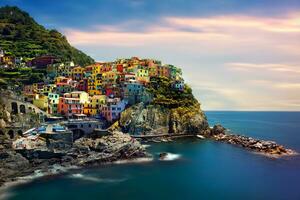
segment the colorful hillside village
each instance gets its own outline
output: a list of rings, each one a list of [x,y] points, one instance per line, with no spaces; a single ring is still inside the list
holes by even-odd
[[[31,85],[25,85],[23,92],[27,101],[31,102],[36,106],[52,115],[70,118],[75,114],[83,114],[92,117],[97,117],[102,118],[110,122],[117,120],[124,109],[129,106],[141,102],[147,103],[151,102],[151,95],[147,91],[147,85],[158,77],[166,77],[173,81],[172,86],[174,90],[183,91],[184,87],[184,83],[180,69],[172,65],[164,65],[159,61],[151,59],[141,59],[137,57],[133,57],[129,59],[118,59],[113,62],[99,62],[86,67],[76,66],[71,62],[65,64],[59,63],[51,64],[47,65],[47,80],[42,83],[35,83]]]

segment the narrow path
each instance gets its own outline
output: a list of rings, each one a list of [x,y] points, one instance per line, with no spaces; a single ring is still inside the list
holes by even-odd
[[[131,137],[139,139],[138,138],[144,139],[142,138],[150,138],[165,137],[194,137],[197,135],[191,134],[152,134],[150,135],[131,135]]]

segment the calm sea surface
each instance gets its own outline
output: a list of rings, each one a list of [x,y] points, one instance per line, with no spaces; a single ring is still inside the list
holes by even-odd
[[[95,169],[72,171],[62,176],[38,179],[30,183],[13,188],[7,192],[11,195],[9,199],[19,200],[50,199],[70,199],[74,200],[93,199],[108,199],[112,200],[127,199],[133,200],[138,199],[150,200],[157,199],[240,199],[256,199],[300,199],[300,156],[273,159],[252,153],[246,150],[230,145],[207,140],[196,140],[186,139],[171,143],[150,144],[149,150],[157,157],[152,162],[144,163],[108,165]],[[300,112],[206,112],[210,125],[220,123],[234,132],[263,139],[272,140],[300,152]],[[171,152],[170,161],[158,161],[158,152]]]

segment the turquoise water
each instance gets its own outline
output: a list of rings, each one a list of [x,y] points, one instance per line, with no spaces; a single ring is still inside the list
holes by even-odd
[[[156,157],[153,162],[144,163],[107,165],[102,167],[71,172],[67,174],[55,177],[36,180],[28,184],[15,187],[9,191],[12,195],[10,199],[30,200],[39,199],[70,199],[74,200],[91,199],[146,199],[242,199],[300,199],[300,156],[277,159],[273,159],[258,155],[240,148],[225,144],[207,140],[197,140],[185,139],[172,143],[152,144],[149,149]],[[210,124],[220,123],[235,132],[263,139],[268,139],[276,141],[300,152],[300,112],[207,112]],[[171,161],[159,161],[156,156],[160,152],[169,152],[180,157]]]

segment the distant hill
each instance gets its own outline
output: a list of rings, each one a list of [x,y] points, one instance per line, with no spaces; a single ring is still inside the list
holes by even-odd
[[[16,7],[4,6],[6,7],[0,7],[0,47],[4,50],[10,53],[16,57],[21,57],[26,60],[29,60],[37,56],[46,55],[52,55],[57,57],[63,61],[68,61],[73,60],[75,63],[83,66],[88,65],[94,62],[94,60],[79,50],[71,46],[68,42],[65,36],[55,30],[46,30],[43,26],[38,24],[29,14],[23,11]]]

